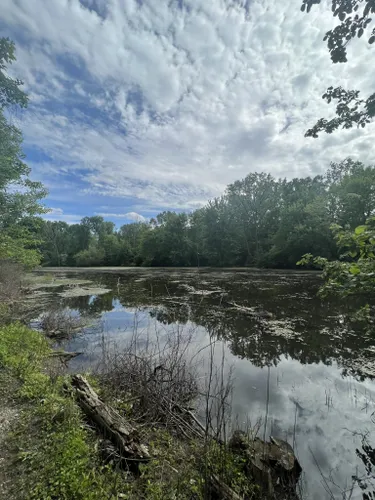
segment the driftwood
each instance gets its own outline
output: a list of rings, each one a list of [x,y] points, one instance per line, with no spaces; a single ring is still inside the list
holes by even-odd
[[[72,379],[72,386],[78,403],[84,412],[89,421],[95,424],[102,432],[105,439],[101,440],[100,448],[105,464],[113,458],[117,461],[123,462],[129,468],[137,472],[139,463],[151,458],[146,446],[140,443],[135,428],[127,422],[112,408],[104,403],[99,397],[84,377],[76,374]],[[174,419],[175,424],[186,438],[199,437],[204,439],[204,428],[190,410],[186,410],[178,405],[172,405],[164,410]],[[215,475],[210,476],[210,485],[215,497],[221,500],[241,500],[238,494]]]
[[[264,498],[276,500],[297,500],[296,486],[302,469],[295,456],[292,448],[286,442],[272,438],[270,442],[265,442],[259,439],[250,440],[244,432],[236,431],[229,442],[229,449],[245,461],[245,472],[251,483],[260,485]],[[72,378],[72,385],[76,399],[89,421],[99,428],[102,433],[101,449],[104,461],[107,462],[114,458],[123,465],[137,473],[140,462],[149,461],[151,457],[146,446],[140,442],[136,429],[112,408],[103,402],[83,376],[75,374]],[[205,429],[192,412],[171,401],[163,406],[163,410],[172,421],[179,434],[187,439],[205,439],[214,440],[220,445],[225,446],[224,442],[219,438],[208,435]],[[239,495],[217,475],[210,473],[209,482],[213,497],[219,500],[242,500]]]
[[[71,382],[78,404],[85,414],[88,420],[96,425],[102,432],[105,438],[111,442],[117,450],[122,462],[129,468],[137,471],[139,463],[150,459],[150,455],[146,446],[140,442],[135,428],[122,417],[112,408],[104,403],[92,388],[84,377],[80,375],[74,375]]]

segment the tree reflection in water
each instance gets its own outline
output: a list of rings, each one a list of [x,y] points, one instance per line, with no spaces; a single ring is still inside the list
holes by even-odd
[[[79,310],[81,314],[99,314],[113,309],[115,303],[126,308],[141,308],[162,325],[185,324],[191,323],[203,327],[211,337],[223,340],[235,357],[248,360],[256,367],[277,366],[282,359],[289,358],[305,365],[321,364],[328,365],[336,364],[341,371],[342,377],[352,376],[359,381],[374,378],[372,367],[375,363],[375,337],[360,325],[351,323],[346,313],[357,308],[358,303],[323,302],[315,296],[320,283],[319,276],[313,273],[283,273],[267,271],[225,272],[160,271],[135,270],[122,275],[98,274],[101,285],[110,288],[113,292],[97,297],[83,297],[66,300],[65,305]],[[375,499],[373,491],[375,451],[364,438],[362,448],[357,450],[357,455],[366,468],[366,475],[357,477],[353,470],[353,481],[363,489],[363,498]]]

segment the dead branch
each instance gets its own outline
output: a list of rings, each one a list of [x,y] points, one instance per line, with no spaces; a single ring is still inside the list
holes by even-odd
[[[73,375],[71,383],[78,404],[81,408],[90,422],[94,423],[101,431],[104,435],[116,448],[122,458],[130,469],[137,469],[140,461],[144,462],[150,459],[150,455],[147,447],[139,441],[136,429],[113,409],[102,401],[84,377],[80,375]]]

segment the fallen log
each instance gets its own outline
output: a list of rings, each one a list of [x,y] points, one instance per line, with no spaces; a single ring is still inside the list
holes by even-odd
[[[82,352],[77,352],[59,351],[52,351],[49,355],[49,357],[59,358],[66,362],[82,354]]]
[[[121,463],[121,459],[124,464],[131,470],[137,472],[139,463],[151,459],[150,455],[146,446],[140,443],[136,429],[113,409],[102,401],[84,377],[80,375],[73,375],[71,383],[78,404],[84,412],[89,421],[95,424],[102,432],[105,439],[102,441],[100,446],[104,461],[107,463],[113,458]],[[209,480],[212,491],[219,500],[241,500],[241,497],[219,478],[215,475],[211,475]],[[203,437],[202,428],[201,426],[200,431],[196,431],[200,437]],[[184,423],[179,417],[178,424]],[[186,413],[192,415],[190,411],[186,410]],[[178,407],[179,411],[183,412],[182,408]],[[199,422],[194,417],[193,421]],[[186,434],[187,439],[191,437]]]
[[[80,375],[73,375],[71,383],[77,402],[85,414],[88,420],[96,425],[101,431],[106,439],[110,441],[118,451],[122,463],[131,470],[138,471],[139,462],[147,461],[151,458],[147,447],[140,442],[136,429],[112,408],[104,403],[92,388],[84,377]]]
[[[215,475],[211,475],[210,479],[210,483],[211,489],[215,496],[221,500],[241,500],[241,498],[235,491],[222,481]]]
[[[265,442],[257,438],[251,439],[244,433],[236,430],[228,444],[232,453],[241,457],[245,468],[245,473],[250,483],[260,486],[264,498],[275,500],[298,500],[296,489],[301,472],[301,468],[291,446],[283,441],[271,437],[271,442]],[[105,404],[82,375],[73,375],[71,383],[76,400],[90,422],[94,424],[102,433],[101,449],[104,461],[107,463],[114,460],[137,474],[139,470],[139,463],[151,460],[148,448],[140,442],[136,429],[110,406]],[[207,434],[203,426],[189,409],[185,409],[175,403],[171,402],[162,408],[172,420],[175,427],[186,439],[198,439],[214,441],[220,446],[228,446],[221,439]],[[214,498],[218,500],[239,500],[243,498],[235,492],[229,484],[208,468],[208,483]]]

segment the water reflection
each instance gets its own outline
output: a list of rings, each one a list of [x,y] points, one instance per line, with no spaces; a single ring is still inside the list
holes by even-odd
[[[267,387],[270,394],[266,432],[294,443],[305,472],[305,498],[319,499],[330,498],[349,498],[352,486],[351,499],[362,498],[361,482],[353,480],[352,476],[367,477],[362,458],[362,435],[366,434],[369,443],[375,443],[371,416],[375,409],[375,386],[373,379],[375,339],[357,325],[350,324],[346,318],[346,311],[357,306],[352,303],[322,303],[315,295],[320,282],[318,275],[303,273],[254,272],[211,272],[130,270],[117,275],[101,273],[93,275],[95,282],[113,291],[101,296],[62,299],[62,305],[79,311],[83,315],[95,315],[103,320],[103,329],[93,331],[72,342],[70,349],[85,350],[85,356],[75,363],[93,363],[100,352],[103,336],[114,339],[118,348],[129,338],[135,325],[146,330],[159,326],[165,333],[183,325],[196,329],[195,348],[206,345],[208,336],[219,339],[217,355],[220,356],[220,346],[226,349],[228,363],[235,367],[235,390],[233,400],[233,411],[240,421],[254,420],[265,415]],[[204,378],[206,368],[202,364],[201,371]]]
[[[361,379],[373,376],[372,365],[375,360],[375,339],[357,325],[351,325],[345,320],[347,310],[356,306],[352,303],[323,303],[315,296],[320,281],[316,275],[303,273],[236,273],[148,272],[135,271],[123,276],[101,274],[95,277],[101,284],[112,289],[111,293],[95,297],[80,297],[65,299],[64,304],[85,314],[91,315],[113,310],[115,301],[125,307],[147,308],[150,317],[165,325],[177,323],[185,324],[189,321],[206,329],[210,334],[226,341],[233,354],[241,358],[245,358],[257,366],[277,365],[282,354],[305,364],[322,363],[328,365],[335,361],[342,369],[344,375],[349,374]]]

